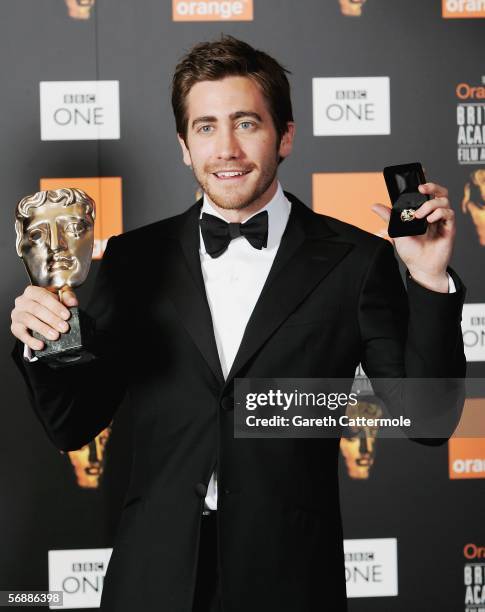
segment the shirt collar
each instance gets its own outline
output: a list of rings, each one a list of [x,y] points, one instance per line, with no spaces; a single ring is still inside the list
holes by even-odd
[[[279,180],[277,184],[277,189],[272,199],[261,209],[246,219],[244,223],[257,214],[265,210],[268,212],[268,233],[267,250],[278,246],[286,227],[291,209],[291,203],[285,196]],[[204,213],[213,215],[225,220],[223,216],[213,207],[204,193],[200,216]],[[200,250],[202,254],[206,254],[204,242],[200,232]]]

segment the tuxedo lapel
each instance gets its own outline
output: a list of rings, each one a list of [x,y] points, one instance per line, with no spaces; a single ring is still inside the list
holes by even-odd
[[[170,276],[171,280],[167,288],[168,296],[173,302],[186,330],[190,335],[220,384],[222,386],[224,379],[213,330],[213,325],[205,289],[201,268],[199,250],[200,243],[199,220],[201,201],[200,199],[181,217],[182,221],[178,237],[170,251],[170,261],[169,265],[172,270]]]
[[[339,263],[352,248],[351,243],[333,242],[329,239],[335,235],[321,216],[317,216],[295,197],[285,191],[285,194],[292,203],[291,213],[276,256],[265,284],[247,325],[237,354],[226,381],[226,386],[270,336],[308,295],[317,284]]]
[[[247,325],[238,351],[225,383],[227,386],[247,362],[324,277],[339,263],[352,248],[351,244],[331,240],[334,234],[321,216],[316,215],[295,197],[285,192],[292,205],[290,216],[273,264]],[[213,329],[213,324],[201,269],[199,250],[200,243],[199,222],[201,201],[197,201],[181,218],[181,226],[176,240],[168,255],[171,272],[166,295],[172,300],[185,327],[222,387],[224,380]]]

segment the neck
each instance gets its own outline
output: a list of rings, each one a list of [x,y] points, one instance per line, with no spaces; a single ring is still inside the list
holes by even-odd
[[[222,215],[225,220],[230,223],[243,223],[248,218],[262,209],[270,202],[276,193],[278,185],[276,176],[273,181],[266,191],[258,198],[242,209],[225,209],[218,206],[206,195],[208,203],[218,212]]]

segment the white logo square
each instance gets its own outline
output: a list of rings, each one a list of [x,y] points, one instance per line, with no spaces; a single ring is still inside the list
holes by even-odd
[[[485,303],[471,303],[463,305],[462,321],[461,323],[465,353],[467,361],[470,362],[485,361]]]
[[[397,538],[380,538],[378,539],[358,539],[344,540],[345,567],[347,598],[395,596],[398,595],[397,550]]]
[[[41,141],[120,139],[119,85],[119,81],[45,81],[40,83],[40,103]]]
[[[390,121],[390,77],[384,77],[363,77],[313,78],[313,131],[315,136],[374,135],[387,135],[391,134]]]
[[[63,606],[51,605],[50,609],[95,608],[99,608],[105,574],[112,552],[111,547],[101,549],[87,549],[53,550],[48,551],[49,591],[63,591]]]

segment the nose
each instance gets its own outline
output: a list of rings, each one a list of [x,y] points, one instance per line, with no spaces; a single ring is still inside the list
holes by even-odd
[[[360,438],[360,445],[359,450],[362,455],[370,455],[370,454],[367,441],[367,437],[363,434]]]
[[[98,455],[96,441],[94,440],[89,443],[89,459],[90,463],[98,463],[100,462],[100,458]]]
[[[50,249],[55,252],[65,250],[67,249],[67,243],[65,239],[63,228],[59,224],[54,221],[54,222],[50,224]]]
[[[219,129],[216,144],[216,155],[218,159],[228,160],[241,158],[242,152],[240,143],[231,125],[223,128]]]

